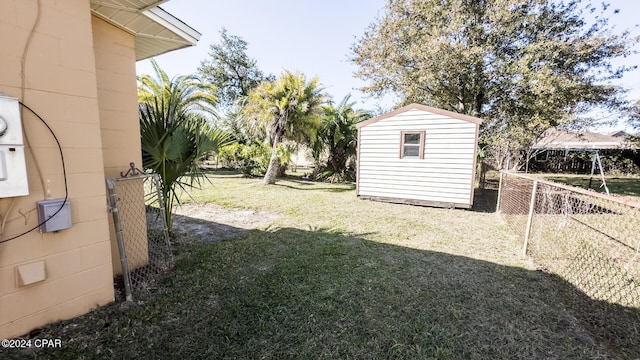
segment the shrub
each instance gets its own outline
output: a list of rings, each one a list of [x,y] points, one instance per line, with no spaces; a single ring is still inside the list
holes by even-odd
[[[268,167],[271,155],[271,147],[265,143],[256,142],[251,144],[243,144],[235,143],[221,148],[218,154],[218,158],[224,167],[236,169],[240,170],[245,177],[264,176]],[[283,175],[287,165],[290,163],[292,150],[290,145],[283,143],[278,145],[278,149],[277,153],[280,163],[281,175]]]

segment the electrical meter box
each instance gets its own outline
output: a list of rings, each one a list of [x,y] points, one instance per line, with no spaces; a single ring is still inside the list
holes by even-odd
[[[19,108],[18,99],[4,96],[0,96],[0,198],[24,196],[29,194],[24,148],[22,129],[22,123]]]

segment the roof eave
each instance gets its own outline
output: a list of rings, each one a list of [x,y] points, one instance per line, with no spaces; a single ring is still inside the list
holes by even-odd
[[[184,46],[195,46],[201,37],[200,33],[185,23],[161,8],[157,6],[143,11],[142,14],[150,18],[183,38],[188,43]]]
[[[91,0],[91,12],[96,16],[133,35],[136,41],[136,61],[142,60],[163,54],[172,51],[196,45],[201,36],[199,32],[158,6],[168,0],[112,0],[108,1],[102,0]],[[141,26],[139,21],[135,21],[139,17],[143,24],[147,22],[167,31],[167,35],[158,35],[158,31],[149,32],[145,30],[145,26]],[[122,17],[121,13],[134,14]],[[132,26],[129,24],[137,24]]]
[[[427,106],[421,104],[413,103],[408,105],[387,113],[378,116],[356,124],[356,128],[359,129],[370,124],[374,123],[399,114],[411,110],[420,110],[461,120],[476,124],[477,125],[481,124],[483,120],[479,118],[470,116],[441,109]]]

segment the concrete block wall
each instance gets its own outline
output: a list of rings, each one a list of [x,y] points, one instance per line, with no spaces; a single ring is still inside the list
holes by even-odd
[[[15,337],[48,323],[81,315],[114,299],[110,227],[110,218],[106,204],[105,177],[117,176],[132,160],[141,167],[135,74],[134,36],[91,15],[89,0],[41,0],[39,21],[33,32],[24,63],[24,79],[21,75],[24,51],[38,12],[37,2],[33,0],[0,0],[0,90],[3,95],[19,98],[44,118],[57,136],[62,146],[66,164],[69,201],[71,205],[72,227],[57,233],[41,234],[36,230],[14,240],[0,243],[0,338]],[[30,196],[0,199],[0,216],[8,218],[0,242],[37,225],[36,201],[64,197],[64,179],[56,143],[47,130],[35,116],[23,110],[24,131],[27,136],[26,159]],[[22,286],[18,269],[37,269],[44,262],[44,279]]]

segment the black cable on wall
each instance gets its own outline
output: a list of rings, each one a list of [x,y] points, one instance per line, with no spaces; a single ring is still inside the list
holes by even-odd
[[[54,139],[56,143],[58,148],[62,166],[64,185],[65,195],[64,200],[60,206],[52,216],[44,220],[34,227],[24,232],[7,239],[0,240],[0,243],[11,241],[21,237],[38,228],[46,223],[55,216],[61,211],[68,200],[68,187],[66,169],[62,148],[60,143],[57,137],[54,132],[48,124],[42,117],[23,102],[19,101],[19,104],[35,116],[44,124],[51,134]]]

